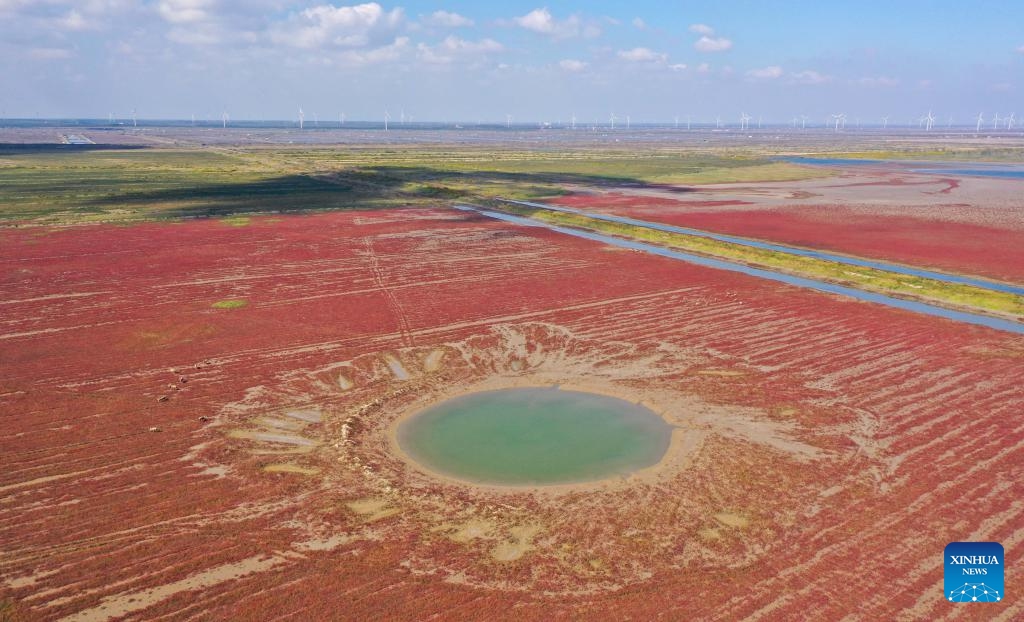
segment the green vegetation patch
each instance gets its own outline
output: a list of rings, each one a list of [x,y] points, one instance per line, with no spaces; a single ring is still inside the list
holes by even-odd
[[[0,220],[20,220],[36,224],[131,223],[143,220],[214,217],[233,227],[249,224],[244,216],[331,210],[376,209],[411,206],[431,207],[451,200],[503,197],[528,199],[565,194],[580,186],[641,186],[647,184],[700,184],[792,180],[831,175],[833,170],[773,161],[759,154],[739,151],[625,147],[619,149],[549,148],[530,150],[463,146],[424,146],[272,147],[168,149],[163,148],[82,150],[30,149],[0,149]]]
[[[1006,163],[1018,164],[1024,160],[1024,148],[1014,147],[973,147],[969,146],[945,147],[906,146],[901,148],[879,149],[870,149],[851,151],[829,152],[818,152],[808,155],[814,157],[823,157],[839,159],[905,160]]]
[[[223,218],[219,221],[226,225],[234,227],[243,227],[247,226],[251,224],[251,218],[244,216],[233,216],[229,217]]]
[[[216,309],[236,309],[244,307],[250,303],[245,299],[226,299],[213,303],[211,306]]]

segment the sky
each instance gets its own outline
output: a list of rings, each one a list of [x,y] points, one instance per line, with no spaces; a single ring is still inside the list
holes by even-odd
[[[972,123],[977,115],[1024,113],[1024,6],[1021,2],[914,0],[842,2],[729,1],[533,2],[409,1],[355,4],[313,0],[0,0],[0,117],[128,117],[135,109],[139,118],[220,119],[224,111],[236,120],[295,119],[301,106],[307,119],[381,120],[386,110],[394,120],[489,122],[552,122],[607,123],[611,115],[634,122],[737,120],[741,113],[780,123],[805,114],[812,122],[840,112],[866,123],[909,123],[932,110],[938,122]]]

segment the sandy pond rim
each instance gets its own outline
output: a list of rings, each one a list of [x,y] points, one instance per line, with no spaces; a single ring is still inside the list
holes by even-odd
[[[555,493],[616,488],[655,480],[667,467],[683,463],[694,442],[684,442],[685,430],[657,405],[624,388],[616,387],[529,381],[506,378],[421,400],[405,409],[390,425],[387,430],[388,442],[393,453],[416,471],[442,483],[508,493],[540,492]],[[520,390],[522,398],[545,394],[569,401],[575,399],[596,400],[607,408],[622,408],[619,422],[638,415],[649,418],[645,423],[649,427],[654,455],[650,454],[636,464],[596,473],[593,477],[556,478],[551,481],[498,481],[485,477],[474,477],[437,466],[417,455],[404,437],[410,430],[409,425],[424,416],[438,418],[451,413],[440,409],[453,404],[457,406],[499,394],[513,397]]]

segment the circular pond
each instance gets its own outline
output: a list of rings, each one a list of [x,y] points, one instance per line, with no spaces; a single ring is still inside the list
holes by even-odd
[[[399,447],[414,461],[431,471],[474,483],[498,485],[547,485],[593,481],[626,474],[658,463],[668,449],[672,426],[649,409],[627,401],[602,395],[551,388],[516,388],[467,394],[430,407],[401,422],[396,434]]]

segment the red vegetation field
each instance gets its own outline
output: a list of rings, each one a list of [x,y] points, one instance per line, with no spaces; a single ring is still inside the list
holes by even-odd
[[[946,542],[996,539],[1016,561],[1024,533],[1024,338],[797,289],[441,209],[258,218],[239,228],[214,220],[126,227],[10,228],[1,231],[0,411],[5,429],[0,441],[0,599],[28,619],[360,619],[840,619],[852,613],[880,619],[1020,619],[1024,604],[1013,592],[999,605],[955,606],[943,600],[941,558]],[[702,412],[676,413],[694,422],[690,460],[658,479],[563,495],[500,494],[429,481],[388,456],[384,445],[371,443],[392,402],[406,404],[421,392],[499,375],[571,380],[582,369],[627,390],[707,405]],[[1021,565],[1008,563],[1006,584],[1021,585]],[[212,308],[222,300],[245,300],[240,308]],[[460,527],[482,521],[484,536]]]

